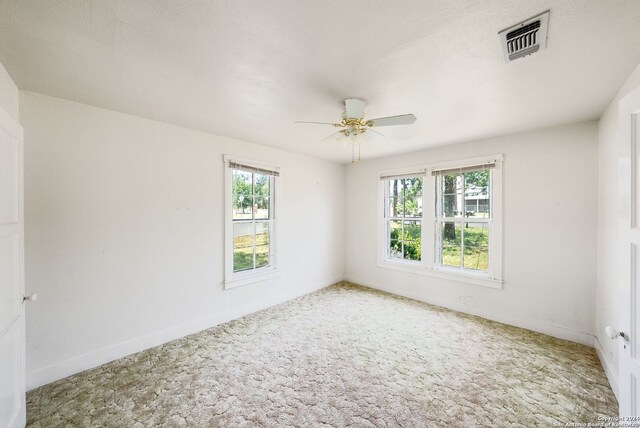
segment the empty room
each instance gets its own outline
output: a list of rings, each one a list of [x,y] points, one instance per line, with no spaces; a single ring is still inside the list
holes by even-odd
[[[5,0],[0,2],[0,428],[33,427],[640,427],[640,1],[634,0],[296,0],[49,0]]]

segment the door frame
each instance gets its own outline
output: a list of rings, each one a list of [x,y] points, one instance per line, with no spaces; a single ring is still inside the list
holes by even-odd
[[[10,332],[14,328],[18,329],[19,366],[18,381],[19,401],[19,409],[13,416],[13,420],[8,422],[10,428],[24,427],[26,423],[25,380],[25,311],[23,298],[25,293],[24,248],[24,158],[23,129],[17,121],[3,109],[0,107],[0,128],[15,138],[17,153],[15,153],[17,165],[16,189],[17,199],[14,203],[17,205],[17,211],[13,219],[8,222],[0,224],[0,236],[17,235],[18,239],[18,264],[17,268],[18,292],[18,301],[16,301],[16,316],[5,326],[0,326],[0,335]]]
[[[640,283],[640,185],[639,181],[640,167],[640,144],[636,143],[640,137],[640,129],[637,117],[640,117],[640,87],[625,96],[619,103],[619,129],[618,186],[619,204],[618,208],[619,218],[618,222],[619,244],[619,292],[621,312],[620,317],[620,330],[625,336],[619,341],[619,411],[621,417],[635,417],[640,415],[640,395],[640,370],[636,366],[640,364],[640,332],[638,328],[638,302],[640,298],[638,287]]]

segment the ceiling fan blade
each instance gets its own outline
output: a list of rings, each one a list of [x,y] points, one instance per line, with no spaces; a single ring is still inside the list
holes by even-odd
[[[361,100],[357,99],[346,99],[345,102],[346,118],[354,118],[358,119],[364,117],[364,112],[365,102]]]
[[[348,135],[347,136],[343,129],[342,131],[341,131],[338,132],[339,135],[337,136],[336,141],[343,143],[351,142],[352,141],[352,137]]]
[[[317,122],[301,121],[297,121],[293,123],[300,124],[314,124],[329,125],[333,126],[335,125],[334,123],[322,122]]]
[[[406,115],[401,115],[374,119],[368,120],[367,123],[371,123],[371,126],[385,126],[402,125],[413,124],[417,119],[415,115],[411,114],[404,114]]]
[[[319,141],[324,142],[331,141],[335,141],[339,140],[340,134],[344,134],[344,131],[342,130],[333,133]]]
[[[375,142],[382,140],[385,136],[381,133],[370,128],[369,127],[364,134],[362,134],[366,141]]]

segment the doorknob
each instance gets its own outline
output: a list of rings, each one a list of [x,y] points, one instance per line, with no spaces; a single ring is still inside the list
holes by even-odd
[[[629,339],[628,335],[623,332],[619,332],[612,327],[608,325],[605,329],[605,332],[608,337],[613,340],[614,339],[621,337],[626,341],[630,340]]]
[[[28,295],[23,296],[23,302],[26,301],[36,301],[38,296],[37,293],[33,293],[33,294],[26,296]]]

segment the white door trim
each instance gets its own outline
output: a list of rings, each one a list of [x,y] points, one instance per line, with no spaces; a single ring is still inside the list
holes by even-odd
[[[640,87],[630,93],[621,100],[619,106],[620,120],[619,124],[620,138],[619,167],[619,248],[620,252],[619,281],[621,315],[619,328],[622,334],[618,336],[620,361],[619,368],[619,401],[621,418],[640,416],[640,345],[640,336],[638,314],[640,302],[640,185],[638,180],[640,176],[640,125]]]
[[[0,238],[4,247],[0,262],[4,261],[4,266],[15,270],[7,276],[14,285],[3,289],[5,293],[9,291],[10,296],[4,295],[3,309],[9,308],[9,316],[0,317],[0,352],[3,357],[1,363],[10,375],[11,380],[2,383],[2,397],[14,397],[15,401],[6,401],[1,404],[7,406],[2,410],[2,419],[0,425],[5,424],[10,428],[24,427],[26,422],[25,389],[25,331],[23,298],[24,294],[24,256],[23,187],[23,129],[4,109],[0,108],[0,131],[9,137],[9,150],[10,156],[3,159],[4,163],[5,175],[0,171],[0,179],[5,183],[9,180],[10,186],[2,189],[5,193],[8,188],[11,196],[0,202]],[[11,364],[18,373],[11,372]],[[7,175],[6,164],[11,172]]]

